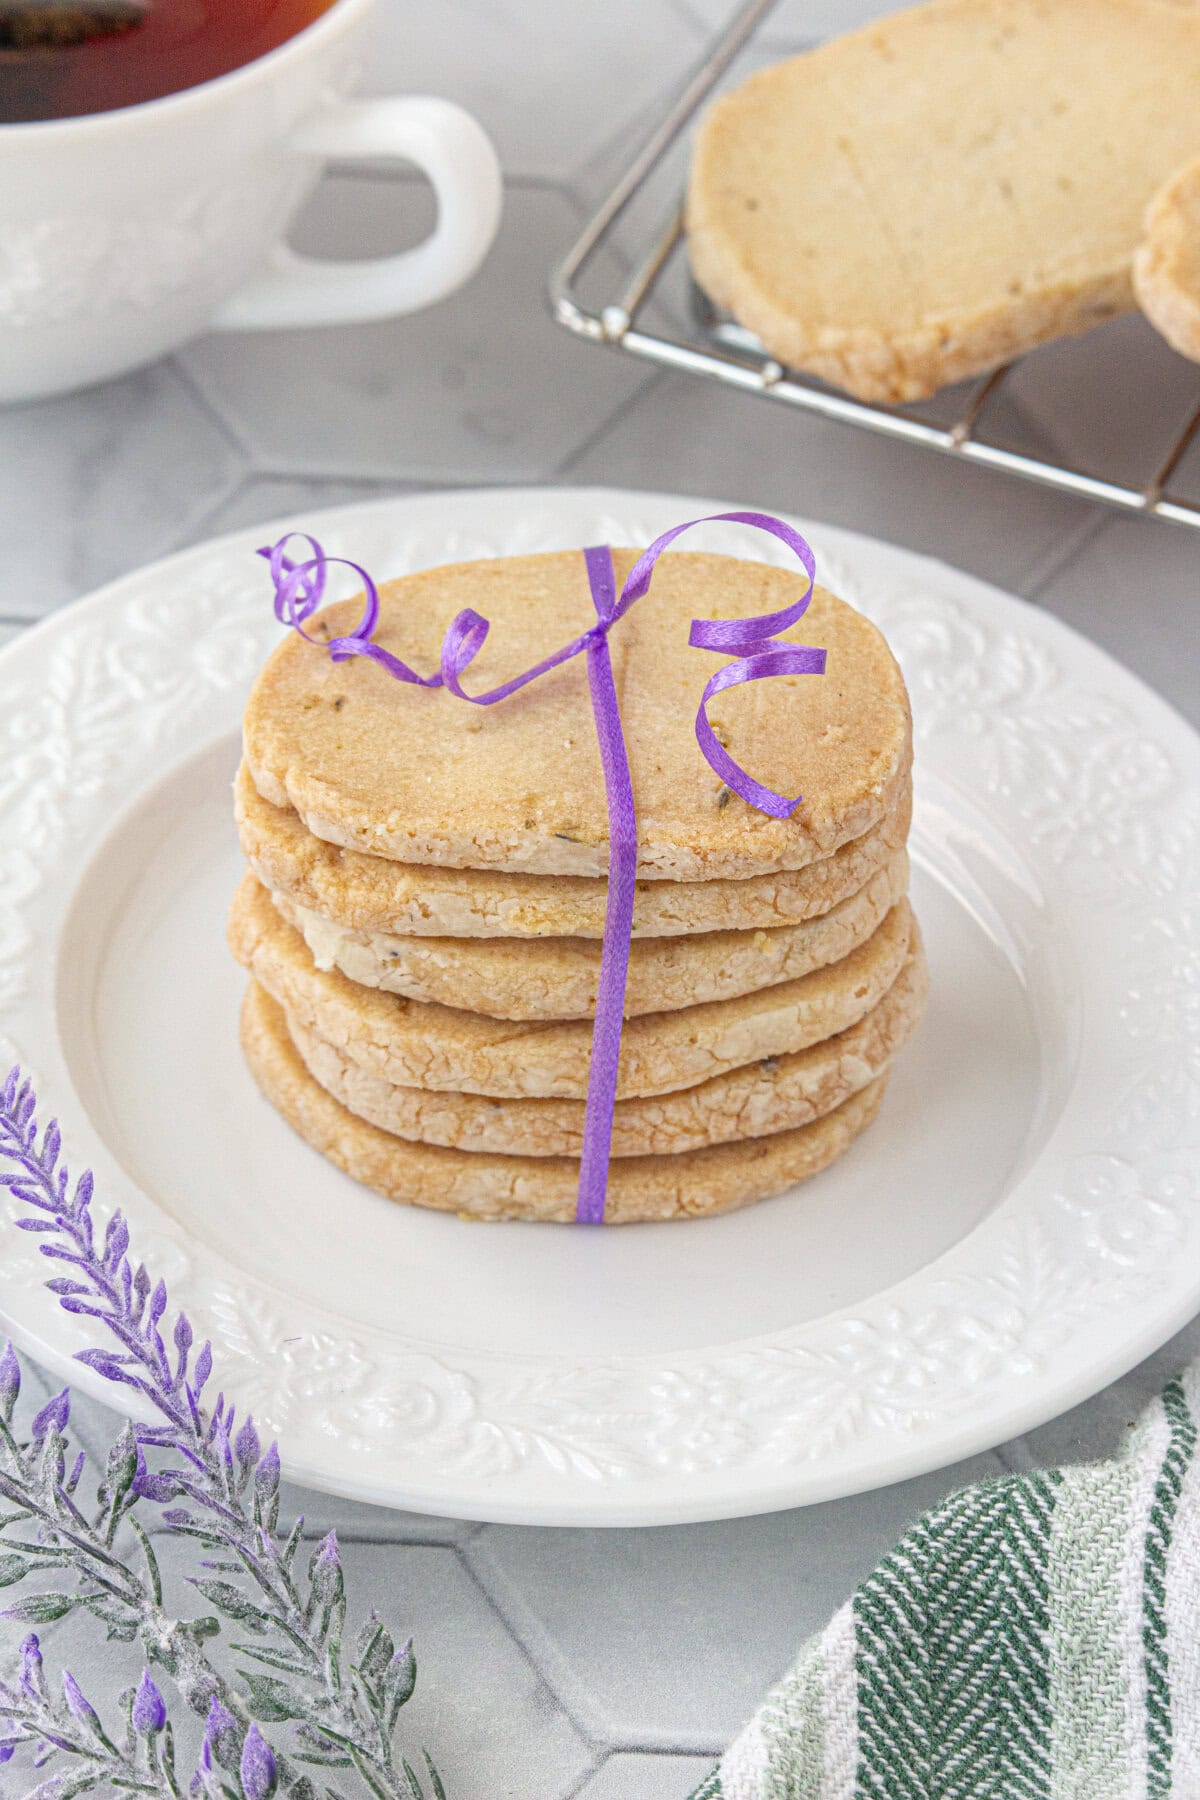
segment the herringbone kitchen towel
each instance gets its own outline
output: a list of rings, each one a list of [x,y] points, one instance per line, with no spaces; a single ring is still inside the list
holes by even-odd
[[[1115,1461],[999,1479],[954,1494],[918,1522],[798,1659],[692,1800],[1162,1800],[1200,1800],[1200,1460],[1195,1457],[1200,1406],[1200,1367],[1194,1367],[1144,1413],[1124,1454]]]

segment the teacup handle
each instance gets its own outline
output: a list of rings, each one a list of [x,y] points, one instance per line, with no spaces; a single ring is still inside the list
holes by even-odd
[[[380,319],[408,313],[438,301],[462,285],[482,262],[498,228],[502,195],[500,167],[489,139],[472,117],[457,105],[439,98],[415,96],[338,103],[298,128],[288,146],[298,156],[324,158],[385,157],[416,166],[428,177],[437,199],[437,222],[431,234],[410,251],[368,260],[322,260],[301,256],[282,243],[272,251],[264,268],[223,304],[212,323],[212,329],[239,330],[329,325]]]

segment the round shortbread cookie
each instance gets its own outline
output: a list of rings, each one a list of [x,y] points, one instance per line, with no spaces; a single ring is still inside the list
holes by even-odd
[[[384,1132],[351,1113],[314,1081],[293,1045],[282,1010],[254,983],[243,1006],[241,1033],[246,1062],[265,1097],[301,1137],[348,1175],[392,1200],[482,1219],[574,1220],[579,1164],[571,1159],[488,1155],[409,1142]],[[610,1166],[605,1223],[672,1220],[731,1211],[779,1193],[823,1169],[843,1153],[876,1115],[887,1082],[885,1073],[817,1122],[778,1134],[677,1155],[626,1158]]]
[[[364,1068],[397,1085],[510,1097],[585,1097],[591,1060],[591,1021],[510,1022],[388,994],[352,983],[339,973],[316,970],[302,936],[281,918],[263,887],[247,875],[236,893],[229,918],[229,942],[235,956],[291,1015]],[[900,901],[869,940],[838,963],[756,994],[671,1012],[643,1015],[627,1022],[623,1033],[618,1098],[648,1095],[693,1086],[727,1070],[768,1056],[790,1054],[847,1028],[877,1004],[897,976],[909,949],[912,916],[907,901]]]
[[[263,885],[352,930],[413,936],[534,938],[541,937],[602,938],[608,884],[592,878],[488,872],[403,863],[346,849],[314,836],[291,808],[278,808],[262,798],[243,763],[235,783],[235,808],[242,849]],[[805,868],[747,879],[688,883],[640,881],[635,894],[633,937],[661,937],[722,930],[768,929],[818,916],[859,890],[905,843],[911,821],[911,780],[905,782],[896,809],[872,830]]]
[[[1146,211],[1143,241],[1133,260],[1134,286],[1139,305],[1152,324],[1175,350],[1194,361],[1200,361],[1200,159],[1179,170],[1154,197]]]
[[[1082,332],[1132,306],[1131,268],[1146,204],[1174,170],[1200,152],[1200,22],[1196,5],[1168,6],[1153,0],[940,0],[910,7],[758,72],[709,106],[694,140],[687,203],[687,241],[693,272],[711,299],[756,335],[772,357],[867,399],[891,403],[922,398],[946,384],[994,367],[1054,337]]]
[[[684,1153],[714,1144],[768,1135],[806,1125],[832,1111],[882,1073],[918,1025],[927,997],[928,975],[920,939],[914,931],[911,953],[895,982],[873,1010],[847,1030],[795,1054],[751,1063],[694,1087],[655,1097],[619,1101],[615,1108],[611,1154],[617,1157]],[[466,1151],[531,1156],[581,1156],[585,1103],[558,1099],[499,1100],[471,1094],[438,1093],[388,1084],[290,1018],[289,1033],[311,1075],[349,1111],[397,1137]]]
[[[319,970],[337,969],[351,981],[387,992],[512,1020],[576,1019],[594,1017],[602,947],[591,939],[456,940],[351,932],[275,893],[272,897],[281,915],[301,932]],[[625,1004],[626,1017],[730,998],[796,978],[841,959],[870,936],[908,887],[908,859],[902,851],[860,890],[829,913],[798,925],[751,932],[729,931],[683,937],[635,940],[631,949]]]
[[[774,819],[731,794],[700,754],[694,720],[705,681],[725,664],[687,644],[693,618],[740,618],[779,611],[800,598],[806,579],[788,570],[722,556],[671,553],[658,565],[650,592],[612,630],[609,641],[638,809],[638,875],[672,881],[744,878],[807,865],[878,825],[896,807],[911,765],[910,715],[903,679],[882,635],[863,615],[818,587],[807,613],[781,640],[825,647],[829,658],[824,676],[782,675],[729,689],[709,703],[709,722],[732,756],[759,782],[805,801],[789,819]],[[316,837],[398,861],[547,874],[604,877],[610,863],[608,814],[584,657],[580,656],[491,707],[474,707],[449,693],[400,683],[365,657],[335,664],[322,648],[290,633],[272,654],[251,691],[244,718],[245,756],[258,791],[276,806],[292,806]],[[383,584],[376,642],[419,669],[436,670],[443,633],[462,608],[474,608],[493,625],[465,684],[480,693],[524,670],[595,624],[582,552],[563,552],[450,565]],[[328,638],[353,629],[362,607],[354,600],[327,607],[307,625],[311,635]],[[619,549],[614,557],[619,580],[632,568],[637,552]]]

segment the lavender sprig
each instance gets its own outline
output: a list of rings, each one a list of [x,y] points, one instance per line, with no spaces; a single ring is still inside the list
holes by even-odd
[[[133,1427],[127,1423],[111,1448],[90,1517],[77,1500],[86,1464],[80,1452],[67,1473],[69,1397],[66,1391],[54,1397],[33,1419],[29,1441],[19,1441],[13,1419],[20,1388],[20,1368],[9,1344],[0,1357],[0,1500],[13,1509],[0,1517],[0,1586],[13,1586],[29,1578],[48,1575],[73,1581],[72,1589],[31,1593],[0,1615],[34,1626],[48,1625],[79,1608],[104,1624],[108,1638],[127,1642],[139,1637],[146,1655],[166,1668],[192,1708],[204,1717],[215,1694],[240,1711],[246,1729],[251,1721],[247,1703],[223,1681],[203,1653],[203,1641],[216,1629],[215,1620],[180,1620],[164,1610],[160,1572],[150,1541],[134,1516],[139,1451]],[[113,1544],[123,1523],[136,1543],[140,1569],[118,1553]]]
[[[93,1177],[86,1171],[72,1187],[55,1121],[39,1137],[33,1086],[13,1069],[0,1092],[0,1181],[30,1213],[15,1224],[42,1237],[41,1253],[64,1270],[46,1282],[66,1311],[101,1324],[114,1342],[76,1355],[112,1383],[132,1389],[155,1421],[126,1427],[112,1449],[91,1520],[74,1501],[83,1460],[65,1472],[68,1396],[60,1395],[38,1414],[30,1446],[17,1444],[3,1396],[20,1378],[11,1350],[0,1358],[0,1496],[19,1508],[0,1528],[21,1517],[38,1523],[37,1543],[16,1546],[0,1534],[0,1549],[24,1559],[12,1580],[48,1566],[75,1573],[74,1593],[34,1596],[8,1612],[37,1623],[81,1605],[105,1622],[111,1636],[140,1637],[150,1659],[162,1662],[193,1709],[209,1720],[195,1791],[261,1800],[281,1787],[299,1799],[315,1790],[295,1765],[354,1770],[377,1800],[425,1800],[419,1779],[394,1748],[398,1717],[416,1682],[411,1643],[400,1648],[373,1613],[346,1659],[343,1643],[347,1596],[336,1536],[331,1532],[313,1551],[303,1576],[297,1566],[303,1518],[283,1536],[278,1524],[280,1465],[276,1445],[264,1449],[249,1415],[240,1423],[223,1393],[205,1404],[214,1359],[208,1341],[195,1354],[193,1329],[184,1313],[169,1315],[166,1287],[131,1257],[128,1225],[116,1212],[101,1231],[92,1216]],[[158,1505],[167,1528],[211,1551],[190,1583],[207,1603],[259,1642],[232,1645],[260,1668],[242,1671],[245,1697],[222,1681],[202,1646],[221,1627],[215,1617],[179,1622],[163,1612],[161,1578],[150,1542],[133,1513],[139,1501]],[[292,1725],[295,1745],[287,1757],[271,1749],[254,1722]],[[146,1571],[133,1570],[113,1547],[123,1525],[137,1537]],[[443,1785],[426,1756],[434,1800],[445,1800]]]
[[[182,1800],[184,1790],[176,1775],[173,1735],[162,1696],[146,1671],[138,1689],[124,1698],[126,1723],[118,1741],[114,1741],[69,1671],[63,1671],[61,1698],[52,1692],[45,1676],[39,1639],[31,1633],[20,1646],[22,1672],[17,1682],[0,1682],[0,1762],[12,1757],[21,1745],[33,1747],[35,1768],[43,1767],[55,1752],[66,1752],[76,1760],[70,1776],[56,1773],[30,1791],[25,1800],[65,1800],[99,1786],[171,1800]]]

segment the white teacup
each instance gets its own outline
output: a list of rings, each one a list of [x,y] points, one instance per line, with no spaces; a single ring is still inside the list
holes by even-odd
[[[355,81],[376,0],[335,0],[328,12],[281,47],[223,77],[141,105],[70,119],[0,125],[0,402],[30,399],[87,385],[150,361],[204,331],[326,325],[401,315],[433,303],[459,287],[477,268],[495,236],[501,205],[500,169],[489,141],[469,114],[441,99],[414,96],[355,101],[343,98]],[[391,158],[422,169],[435,190],[439,216],[430,237],[404,253],[365,261],[320,261],[297,256],[284,242],[288,228],[330,158]]]

